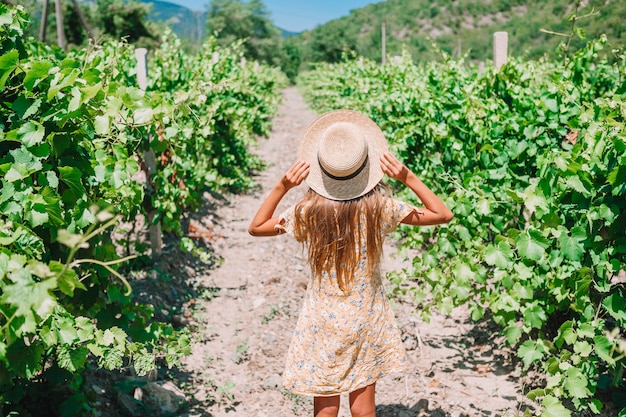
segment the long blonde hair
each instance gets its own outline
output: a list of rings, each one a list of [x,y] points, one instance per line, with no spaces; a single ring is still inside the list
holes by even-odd
[[[351,200],[343,201],[328,200],[310,189],[295,207],[294,226],[294,237],[307,246],[309,262],[313,275],[321,278],[323,273],[330,274],[334,268],[339,288],[345,293],[350,290],[355,274],[360,267],[361,251],[360,244],[366,244],[367,261],[365,267],[368,274],[379,273],[382,250],[383,236],[380,232],[382,225],[382,213],[384,209],[384,194],[386,190],[380,184],[371,191],[362,197]]]

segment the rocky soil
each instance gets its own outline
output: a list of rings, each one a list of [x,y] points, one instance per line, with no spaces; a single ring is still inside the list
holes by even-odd
[[[303,102],[297,90],[289,88],[284,91],[284,101],[269,138],[260,140],[255,152],[268,163],[268,168],[257,175],[258,188],[243,195],[207,196],[205,207],[189,224],[189,231],[210,246],[219,261],[212,267],[166,255],[165,269],[180,270],[190,284],[187,300],[179,312],[193,334],[192,354],[185,358],[180,369],[171,371],[168,376],[182,389],[188,399],[184,416],[195,417],[249,416],[312,416],[312,399],[291,394],[282,388],[281,379],[284,358],[305,290],[308,273],[305,256],[298,244],[289,237],[253,238],[247,234],[247,226],[265,195],[294,161],[297,144],[303,130],[316,116]],[[404,374],[383,379],[377,383],[377,415],[381,417],[446,416],[517,416],[524,409],[520,394],[522,387],[520,369],[510,361],[511,355],[498,349],[497,336],[488,323],[473,324],[463,309],[454,310],[450,316],[434,314],[430,323],[422,322],[410,300],[394,298],[393,303],[411,363]],[[408,262],[389,245],[385,267],[388,271],[409,266]],[[278,210],[294,203],[305,192],[302,186],[288,193]],[[350,416],[346,398],[342,398],[341,416]]]

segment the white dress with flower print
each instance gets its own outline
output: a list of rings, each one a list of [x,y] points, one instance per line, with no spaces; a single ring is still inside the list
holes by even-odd
[[[392,310],[384,289],[380,275],[368,276],[365,268],[360,268],[350,290],[346,295],[340,290],[337,283],[326,273],[320,279],[310,276],[305,298],[287,355],[283,381],[285,388],[296,394],[320,396],[329,396],[353,391],[372,384],[384,376],[402,371],[406,362],[405,352]],[[394,230],[401,221],[416,207],[388,197],[383,215],[383,234],[387,234]],[[287,233],[293,236],[293,206],[279,216]],[[362,250],[362,263],[367,262],[366,251]]]

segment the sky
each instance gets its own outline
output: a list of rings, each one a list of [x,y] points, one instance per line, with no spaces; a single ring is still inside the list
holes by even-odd
[[[380,1],[362,0],[321,0],[309,1],[287,0],[263,0],[263,2],[270,13],[275,25],[279,28],[294,32],[299,32],[312,29],[319,25],[340,17],[348,15],[351,9],[355,9],[363,7],[368,4]],[[211,0],[162,0],[185,6],[193,10],[204,10]]]

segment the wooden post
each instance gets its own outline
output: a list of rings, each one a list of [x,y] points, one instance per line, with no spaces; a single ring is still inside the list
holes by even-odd
[[[151,208],[148,213],[147,221],[149,225],[149,232],[152,254],[152,258],[156,259],[161,256],[163,243],[161,227],[160,222],[154,223],[154,219],[157,211]],[[137,65],[136,69],[137,75],[137,81],[140,88],[145,91],[147,87],[147,79],[148,75],[147,64],[147,50],[144,48],[138,48],[135,50],[135,54],[137,61]],[[153,150],[149,149],[142,154],[148,170],[146,175],[150,175],[156,172],[156,157]],[[149,187],[149,182],[146,178],[146,187]]]
[[[508,51],[508,32],[495,32],[493,36],[493,56],[494,66],[498,69],[507,63]]]
[[[43,7],[41,20],[40,24],[39,41],[43,43],[46,39],[47,25],[48,16],[49,12],[49,0],[43,0]]]
[[[93,41],[95,38],[94,32],[92,29],[89,25],[83,13],[81,8],[78,3],[77,0],[72,0],[73,5],[76,12],[83,27],[87,33],[89,38]]]
[[[61,2],[61,0],[55,0],[55,11],[56,19],[57,39],[58,45],[61,49],[65,50],[66,46],[66,41],[64,29],[63,18],[63,12]]]
[[[384,21],[382,24],[382,50],[382,64],[385,65],[386,63],[386,26]]]

